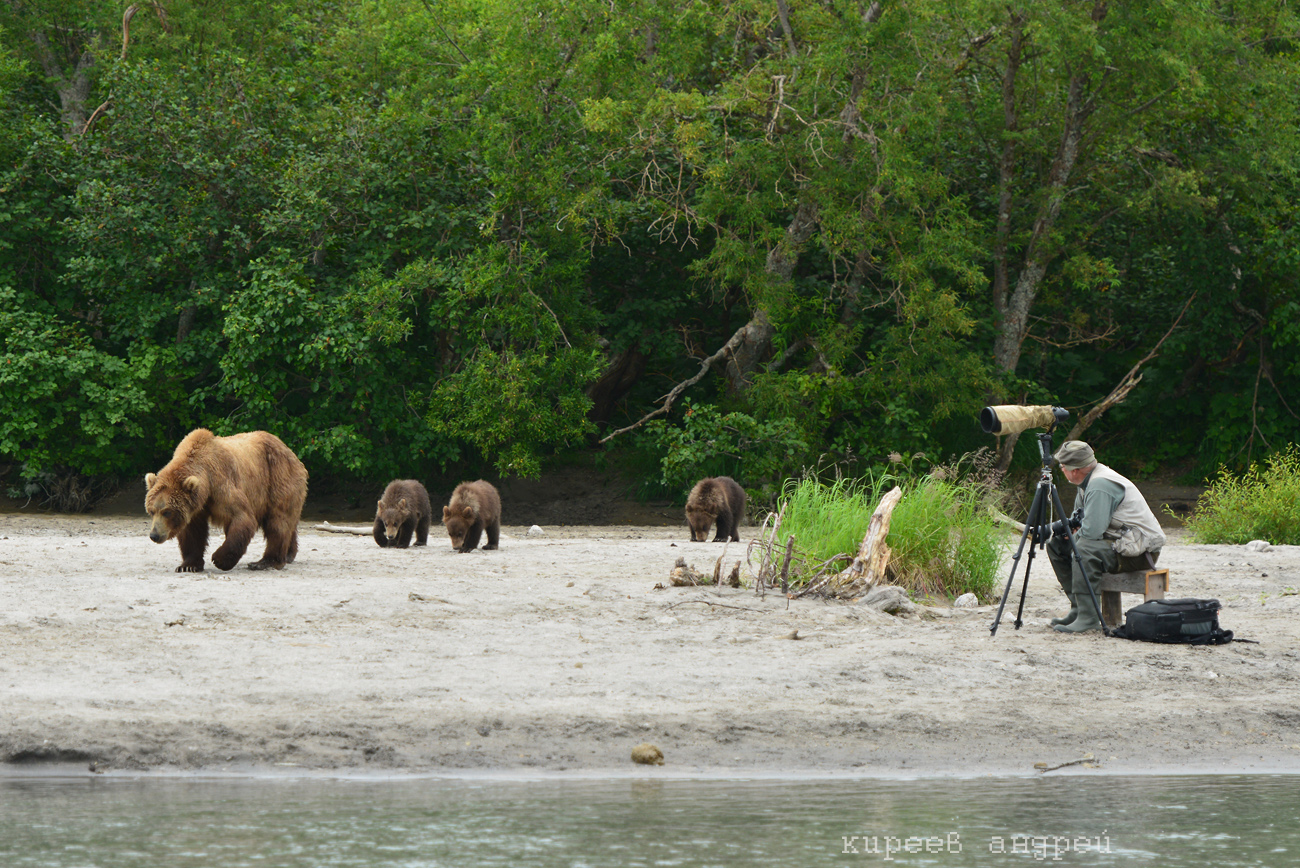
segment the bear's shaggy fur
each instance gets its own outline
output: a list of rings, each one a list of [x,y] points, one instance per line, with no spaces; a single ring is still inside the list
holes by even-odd
[[[739,541],[738,528],[745,516],[746,496],[744,489],[731,478],[726,476],[701,479],[690,492],[685,509],[686,517],[691,530],[691,541],[706,541],[710,527],[716,522],[717,530],[714,541]]]
[[[410,546],[413,533],[416,546],[426,546],[432,513],[430,499],[426,489],[419,481],[409,480],[393,480],[388,484],[378,505],[373,531],[374,540],[382,547],[406,548]]]
[[[225,540],[212,554],[212,565],[221,570],[230,570],[240,561],[259,526],[267,543],[262,559],[249,565],[250,569],[282,568],[295,559],[298,547],[297,529],[307,491],[308,473],[301,461],[279,438],[265,431],[247,432],[220,438],[207,429],[196,429],[186,436],[177,447],[170,462],[156,474],[147,474],[145,508],[152,520],[149,536],[157,544],[176,537],[183,560],[176,572],[203,572],[210,523],[224,528]]]
[[[454,549],[462,553],[472,551],[478,546],[482,533],[486,531],[487,543],[482,547],[486,550],[497,550],[500,530],[501,504],[498,491],[489,483],[481,479],[473,482],[464,482],[458,485],[452,495],[449,505],[443,508],[443,521]]]

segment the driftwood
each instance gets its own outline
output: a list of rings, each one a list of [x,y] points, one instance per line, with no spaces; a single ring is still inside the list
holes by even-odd
[[[848,555],[837,555],[822,564],[804,588],[787,596],[798,598],[815,594],[842,597],[858,597],[885,579],[891,552],[885,540],[888,535],[892,512],[902,498],[902,489],[896,486],[882,498],[870,520],[869,525],[858,552],[848,567],[837,572],[833,570],[833,565],[844,560]]]
[[[708,576],[687,563],[685,557],[679,557],[670,571],[670,584],[677,587],[686,586],[698,586],[712,584]]]
[[[901,487],[895,486],[891,491],[884,495],[870,519],[868,528],[856,556],[849,566],[836,575],[832,581],[841,595],[849,594],[856,595],[865,591],[884,580],[891,554],[890,548],[885,541],[888,534],[893,511],[901,499],[903,493]]]
[[[783,503],[778,512],[768,514],[759,533],[748,544],[746,555],[747,562],[755,576],[755,591],[758,596],[765,597],[766,591],[769,587],[775,587],[777,581],[776,558],[780,548],[777,541],[777,535],[786,507]],[[756,548],[761,554],[760,565],[755,569],[752,558]],[[793,535],[788,543],[791,551],[793,547]]]
[[[321,524],[314,525],[313,529],[332,533],[349,534],[363,536],[370,536],[373,532],[373,526],[368,526],[363,528],[339,526],[335,526],[326,521]]]
[[[670,585],[675,586],[699,586],[710,585],[717,586],[725,584],[730,587],[736,588],[740,587],[740,560],[736,562],[730,574],[725,579],[722,575],[723,562],[726,556],[726,552],[729,542],[715,563],[711,577],[688,564],[684,557],[679,557],[670,573]]]

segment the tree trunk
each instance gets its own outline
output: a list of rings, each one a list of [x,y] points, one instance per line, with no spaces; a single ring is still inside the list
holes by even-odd
[[[90,71],[96,61],[94,52],[88,48],[81,51],[73,61],[71,71],[65,71],[44,33],[35,32],[29,35],[36,46],[42,68],[59,95],[65,140],[70,141],[80,136],[86,125],[86,104],[90,89]]]
[[[735,333],[730,341],[734,346],[727,358],[726,372],[729,392],[734,395],[743,394],[750,385],[750,376],[770,357],[775,328],[760,301],[749,322]],[[776,282],[790,282],[796,268],[801,250],[814,233],[818,224],[817,207],[805,198],[800,203],[782,241],[769,252],[765,267],[767,274]]]
[[[592,402],[592,407],[587,417],[600,426],[606,425],[613,414],[614,406],[628,391],[645,368],[646,356],[634,345],[627,348],[613,357],[604,373],[587,389],[587,393]]]
[[[1008,293],[1010,266],[1007,242],[1010,232],[1010,206],[1015,162],[1010,141],[1004,148],[1001,164],[998,228],[995,244],[994,307],[999,316],[993,354],[996,366],[1007,374],[1014,373],[1019,361],[1023,342],[1028,332],[1029,315],[1045,274],[1058,252],[1050,238],[1061,212],[1088,123],[1096,107],[1093,95],[1088,92],[1090,81],[1086,74],[1076,72],[1070,79],[1061,135],[1049,175],[1043,201],[1036,216],[1031,236],[1025,248],[1014,289]],[[1025,40],[1024,27],[1015,27],[1003,82],[1004,125],[1008,134],[1016,133],[1015,84]],[[1094,21],[1101,21],[1106,15],[1105,3],[1097,3],[1092,16]]]

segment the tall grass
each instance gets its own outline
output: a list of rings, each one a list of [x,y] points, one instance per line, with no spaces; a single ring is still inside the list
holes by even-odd
[[[830,484],[823,484],[813,477],[787,480],[781,500],[782,522],[777,536],[784,545],[794,533],[799,560],[795,562],[796,582],[806,581],[820,564],[838,555],[846,554],[851,559],[856,553],[880,497],[895,480],[883,476],[875,480],[857,480],[839,479]]]
[[[956,596],[970,591],[984,601],[994,596],[998,570],[1008,535],[996,523],[986,508],[986,493],[977,487],[927,475],[905,486],[903,497],[894,511],[888,542],[892,550],[890,570],[896,584],[930,596]]]
[[[782,498],[783,516],[778,536],[784,543],[793,533],[799,558],[793,571],[796,584],[808,581],[822,564],[838,555],[844,555],[843,568],[856,553],[882,494],[897,484],[903,486],[903,497],[893,512],[887,542],[892,551],[889,569],[892,581],[919,596],[954,597],[970,591],[985,600],[993,598],[1006,537],[985,507],[990,491],[987,483],[940,469],[928,475],[905,479],[883,476],[859,481],[839,480],[829,485],[812,478],[788,481]]]
[[[1253,463],[1241,476],[1232,475],[1225,468],[1198,500],[1192,517],[1185,523],[1196,543],[1242,544],[1259,538],[1277,544],[1300,545],[1300,448],[1292,443],[1283,450],[1269,457],[1265,468]]]

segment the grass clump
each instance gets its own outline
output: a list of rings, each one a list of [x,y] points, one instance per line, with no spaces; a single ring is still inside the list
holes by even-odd
[[[807,581],[819,565],[838,556],[845,556],[846,561],[855,555],[874,511],[882,495],[894,481],[888,477],[871,480],[839,479],[829,485],[810,477],[797,480],[788,480],[781,501],[782,521],[777,535],[783,545],[794,534],[799,560],[795,565],[796,584]]]
[[[1267,459],[1264,468],[1253,463],[1242,475],[1234,475],[1222,467],[1218,476],[1198,500],[1192,517],[1185,522],[1194,542],[1209,544],[1243,544],[1259,538],[1274,544],[1300,545],[1300,448],[1291,444]]]
[[[888,542],[893,551],[890,568],[896,584],[928,595],[954,597],[967,592],[974,593],[983,601],[994,597],[997,575],[1007,537],[1004,529],[998,526],[986,508],[986,493],[978,486],[953,482],[931,475],[905,486],[904,495],[894,512]]]
[[[794,535],[799,558],[793,566],[792,578],[795,585],[812,581],[818,572],[843,569],[855,555],[882,495],[897,484],[903,488],[903,497],[893,512],[887,542],[892,551],[888,570],[893,583],[908,589],[914,596],[955,597],[970,591],[983,600],[994,598],[998,571],[1007,537],[986,508],[992,486],[977,473],[952,467],[938,468],[925,475],[902,479],[885,475],[860,481],[839,480],[829,486],[811,477],[788,482],[782,500],[782,518],[777,537],[784,542]]]

